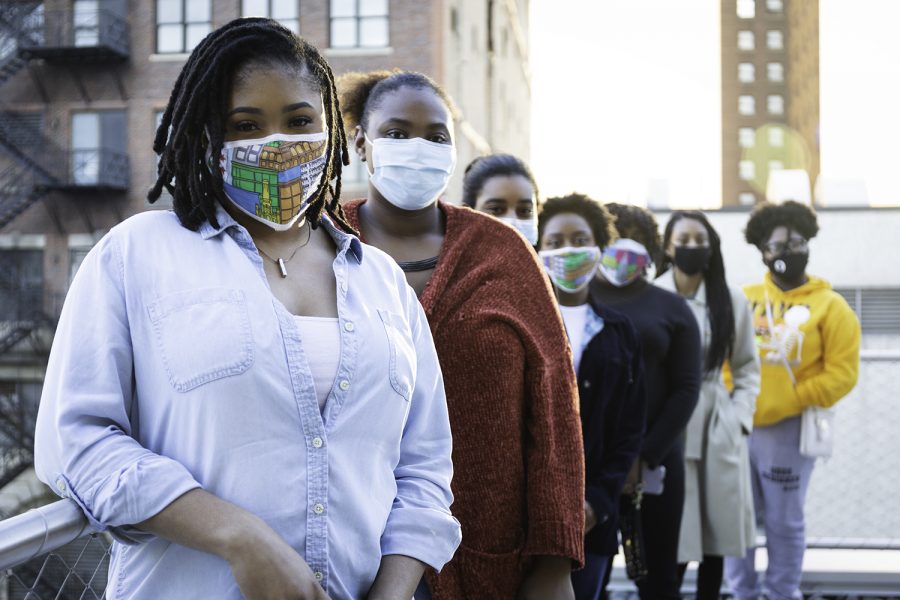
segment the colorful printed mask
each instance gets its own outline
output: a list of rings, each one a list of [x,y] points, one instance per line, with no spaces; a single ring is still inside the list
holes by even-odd
[[[599,269],[607,281],[618,287],[623,287],[634,281],[643,275],[651,261],[649,253],[643,245],[631,239],[623,238],[616,241],[604,249]]]
[[[293,135],[273,134],[264,138],[224,142],[219,160],[226,195],[236,207],[256,220],[278,230],[286,230],[296,223],[308,206],[308,201],[318,187],[324,170],[327,133]]]
[[[539,254],[545,269],[555,286],[563,292],[574,293],[584,289],[595,275],[601,255],[600,247],[594,246],[587,247],[568,247],[552,250],[542,250]]]

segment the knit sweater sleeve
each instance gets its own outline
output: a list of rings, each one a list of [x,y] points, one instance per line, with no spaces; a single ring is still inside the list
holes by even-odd
[[[528,527],[524,553],[530,555],[546,555],[567,557],[579,565],[583,564],[583,538],[584,458],[575,373],[564,327],[548,282],[533,253],[522,243],[522,251],[510,262],[519,279],[518,290],[527,289],[529,294],[517,294],[519,329],[526,355],[526,467]]]

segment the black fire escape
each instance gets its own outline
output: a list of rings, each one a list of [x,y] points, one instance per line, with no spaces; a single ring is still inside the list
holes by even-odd
[[[29,207],[55,193],[68,197],[126,192],[129,186],[128,155],[105,147],[64,147],[44,133],[42,124],[47,114],[19,110],[7,102],[2,89],[27,73],[40,93],[36,94],[43,103],[50,101],[44,89],[52,87],[54,77],[74,77],[85,94],[80,78],[81,66],[112,66],[127,61],[129,54],[129,36],[125,0],[49,0],[45,2],[22,0],[0,0],[0,231],[7,227]],[[13,365],[25,355],[46,359],[59,305],[45,297],[42,283],[26,283],[15,269],[0,263],[0,304],[5,314],[0,314],[0,362]],[[31,457],[3,451],[10,439],[0,426],[0,485],[31,464]],[[0,389],[0,410],[7,414],[17,408],[8,404],[16,395]],[[41,82],[34,65],[44,65],[41,71],[49,81]]]

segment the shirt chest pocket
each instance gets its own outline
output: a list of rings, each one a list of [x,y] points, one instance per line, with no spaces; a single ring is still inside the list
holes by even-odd
[[[162,363],[173,388],[180,392],[186,392],[206,383],[245,372],[253,363],[253,341],[248,311],[243,292],[239,290],[219,288],[207,288],[181,291],[164,296],[147,306]]]
[[[378,313],[381,318],[388,341],[389,351],[389,379],[392,387],[400,396],[409,402],[414,387],[416,371],[416,353],[407,321],[395,313],[379,309]]]

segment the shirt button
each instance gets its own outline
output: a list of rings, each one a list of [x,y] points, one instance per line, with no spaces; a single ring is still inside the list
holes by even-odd
[[[320,503],[316,503],[313,508],[314,512],[318,515],[320,515],[324,513],[325,509],[324,505]]]
[[[345,331],[352,332],[354,329],[354,324],[351,322],[345,322],[344,327]]]
[[[346,282],[341,282],[340,287],[340,288],[342,292],[346,292],[348,287]]]
[[[314,448],[321,448],[323,445],[323,441],[320,437],[316,437],[312,439],[312,444]]]
[[[59,479],[58,481],[57,479],[57,489],[61,492],[65,492],[66,488],[66,484],[64,480],[63,479]]]
[[[350,382],[346,380],[341,380],[339,384],[340,389],[344,391],[345,391],[349,390],[350,386]]]
[[[320,571],[315,571],[314,574],[315,579],[320,582],[323,580],[323,573]]]

